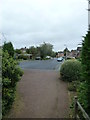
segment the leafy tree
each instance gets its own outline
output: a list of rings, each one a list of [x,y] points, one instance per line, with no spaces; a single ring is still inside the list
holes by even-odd
[[[30,48],[25,51],[29,54],[32,54],[33,58],[35,58],[37,54],[37,48],[36,48],[33,46],[30,47]]]
[[[31,46],[30,48],[25,51],[29,54],[32,54],[33,58],[37,57],[35,56],[40,56],[43,60],[46,56],[50,56],[55,57],[56,55],[56,54],[53,50],[52,52],[53,47],[54,46],[48,43],[46,43],[44,42],[43,44],[38,47]]]
[[[6,50],[10,56],[13,57],[14,57],[14,48],[11,42],[5,43],[7,42],[4,42],[3,49],[4,53]]]
[[[22,53],[20,49],[16,49],[15,52],[15,53],[20,54]]]
[[[56,52],[52,51],[51,57],[56,57]]]
[[[70,51],[68,50],[67,46],[64,50],[64,56],[67,57],[66,54],[66,53]]]
[[[30,54],[31,53],[30,49],[27,48],[26,51],[27,54]]]
[[[51,56],[53,47],[54,46],[49,43],[45,43],[45,41],[40,47],[40,55],[43,60],[46,56]]]
[[[40,47],[35,48],[37,49],[37,56],[40,56]]]

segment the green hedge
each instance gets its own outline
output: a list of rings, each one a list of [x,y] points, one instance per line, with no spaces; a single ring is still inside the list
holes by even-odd
[[[2,114],[4,115],[8,112],[12,105],[15,97],[16,85],[17,83],[20,79],[23,74],[23,73],[19,67],[18,68],[17,63],[12,57],[11,58],[7,52],[3,52],[2,63],[2,84],[3,82],[2,89]]]
[[[73,81],[80,80],[81,67],[81,63],[79,61],[75,60],[68,60],[66,61],[61,65],[60,74],[62,80],[69,81],[69,82]]]

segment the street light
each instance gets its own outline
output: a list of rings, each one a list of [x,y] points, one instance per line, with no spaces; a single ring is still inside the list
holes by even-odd
[[[65,43],[64,45],[66,48],[65,55],[65,59],[67,59],[67,45]]]
[[[88,0],[88,28],[90,32],[90,0]]]

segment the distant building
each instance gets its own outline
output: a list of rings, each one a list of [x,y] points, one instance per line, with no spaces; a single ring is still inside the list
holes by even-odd
[[[77,55],[77,50],[71,50],[70,56],[73,57],[75,57],[76,59]]]
[[[22,48],[20,49],[22,53],[26,53],[26,49],[28,48],[24,47],[26,48]]]
[[[67,58],[71,56],[70,53],[71,55],[70,51],[66,51],[66,58]]]
[[[22,56],[26,56],[28,59],[32,59],[32,54],[18,54],[17,57]]]
[[[57,58],[60,57],[64,57],[64,53],[61,51],[57,53]]]
[[[77,47],[77,58],[80,58],[82,49],[82,47]]]
[[[82,47],[77,47],[77,49],[75,50],[71,50],[70,55],[70,57],[80,58]]]
[[[78,49],[74,50],[69,51],[67,48],[62,52],[63,51],[58,52],[56,57],[58,58],[59,57],[64,57],[64,53],[66,53],[66,58],[80,58],[81,53],[82,49],[82,47],[77,47],[77,48]]]
[[[82,49],[82,47],[77,47],[77,51],[81,51]]]

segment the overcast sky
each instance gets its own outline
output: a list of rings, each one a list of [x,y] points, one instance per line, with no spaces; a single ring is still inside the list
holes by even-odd
[[[43,43],[43,42],[50,43],[54,45],[54,50],[57,51],[63,50],[65,48],[65,44],[71,51],[71,49],[75,49],[82,40],[82,35],[83,37],[86,33],[88,29],[88,15],[87,10],[88,4],[87,0],[3,0],[1,1],[2,9],[1,7],[2,18],[2,22],[1,33],[3,33],[7,40],[12,42],[15,48],[28,47],[33,45],[36,46]],[[1,39],[5,40],[4,38]]]

